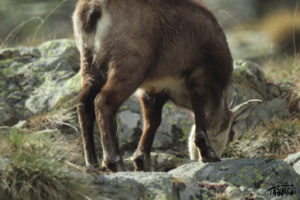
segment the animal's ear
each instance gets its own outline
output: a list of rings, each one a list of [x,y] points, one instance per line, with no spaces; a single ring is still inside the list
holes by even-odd
[[[236,122],[244,119],[248,117],[257,106],[261,103],[262,103],[262,100],[256,99],[251,99],[232,108],[229,110],[232,112],[233,116],[233,121]]]

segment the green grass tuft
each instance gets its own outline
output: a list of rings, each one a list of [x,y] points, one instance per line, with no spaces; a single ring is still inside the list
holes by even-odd
[[[0,156],[0,193],[1,199],[17,200],[46,199],[52,200],[75,199],[90,199],[93,194],[94,196],[93,188],[85,176],[81,173],[75,172],[74,169],[68,167],[67,163],[73,162],[81,157],[80,153],[76,153],[76,145],[70,143],[64,138],[55,139],[45,135],[41,136],[32,134],[23,133],[16,130],[5,131],[0,133]]]

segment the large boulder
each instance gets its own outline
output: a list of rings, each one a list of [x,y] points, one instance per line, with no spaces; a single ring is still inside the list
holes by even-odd
[[[292,167],[283,161],[268,159],[237,159],[235,160],[227,160],[217,163],[207,163],[207,164],[196,162],[186,164],[179,167],[166,173],[160,172],[121,172],[112,174],[100,175],[94,175],[95,182],[99,195],[99,199],[158,199],[178,200],[201,199],[272,199],[277,197],[274,194],[278,195],[282,188],[286,191],[280,198],[289,199],[300,199],[300,176],[296,174]]]
[[[265,121],[272,122],[276,119],[281,119],[289,117],[290,115],[288,104],[284,98],[287,94],[287,91],[280,87],[280,86],[268,81],[265,77],[264,73],[259,65],[251,62],[243,61],[236,61],[234,65],[233,79],[233,83],[229,89],[229,96],[234,96],[234,102],[233,106],[241,103],[249,99],[259,99],[264,101],[252,112],[250,116],[234,125],[234,129],[237,134],[241,134],[245,132],[249,129],[260,124]]]
[[[163,109],[162,118],[162,122],[156,133],[155,138],[153,144],[153,149],[163,150],[166,152],[173,152],[174,149],[177,152],[186,150],[186,141],[192,126],[193,122],[191,116],[189,112],[185,110],[177,109],[176,106],[171,103],[167,103]],[[119,138],[121,150],[126,151],[132,152],[137,146],[138,141],[142,132],[143,126],[143,119],[142,114],[139,103],[134,96],[126,101],[121,107],[119,112],[117,116],[118,122],[118,128]]]
[[[0,50],[0,103],[0,113],[1,119],[0,124],[10,124],[19,119],[25,118],[32,114],[44,112],[53,108],[63,97],[77,93],[80,88],[80,83],[79,76],[76,75],[79,69],[79,54],[73,40],[64,39],[62,40],[49,41],[36,48],[11,48]]]

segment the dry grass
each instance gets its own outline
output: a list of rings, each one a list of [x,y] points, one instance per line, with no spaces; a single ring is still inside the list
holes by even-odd
[[[267,59],[269,60],[262,62],[263,70],[267,78],[267,79],[272,80],[276,83],[284,84],[288,86],[289,85],[295,88],[296,89],[294,90],[299,92],[300,86],[300,54],[295,57],[287,56],[279,57],[272,59]]]
[[[29,128],[33,130],[54,129],[59,129],[65,134],[72,134],[76,133],[78,136],[79,132],[79,124],[77,120],[77,114],[76,110],[72,107],[68,109],[62,109],[55,112],[51,112],[39,114],[39,115],[32,116],[29,118],[27,120]]]
[[[62,138],[58,138],[54,139],[44,135],[35,135],[23,133],[15,130],[5,132],[1,131],[0,138],[0,193],[1,199],[17,200],[46,199],[52,200],[75,199],[90,199],[94,194],[94,189],[86,178],[80,173],[75,173],[74,167],[70,168],[69,166],[77,166],[69,163],[76,163],[77,160],[81,160],[82,156],[79,150],[78,142],[70,142],[70,139]]]
[[[246,133],[242,135],[238,138],[235,138],[233,142],[226,148],[224,155],[225,157],[244,158],[254,158],[261,157],[276,158],[283,159],[289,154],[299,151],[300,137],[300,118],[295,118],[296,119],[276,120],[271,123],[266,123],[262,126]]]
[[[285,98],[288,104],[289,104],[289,108],[290,112],[294,115],[300,115],[300,54],[295,57],[289,56],[284,56],[266,60],[261,63],[263,70],[265,73],[266,77],[269,81],[281,86],[283,91],[282,98]]]

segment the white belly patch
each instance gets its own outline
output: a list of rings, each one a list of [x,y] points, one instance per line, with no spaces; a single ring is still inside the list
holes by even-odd
[[[142,93],[149,92],[158,93],[163,91],[164,90],[169,92],[170,93],[181,93],[184,91],[185,87],[184,83],[184,79],[179,79],[167,77],[165,78],[163,78],[155,80],[145,80],[137,90],[135,94],[137,96],[141,96],[144,94]]]

